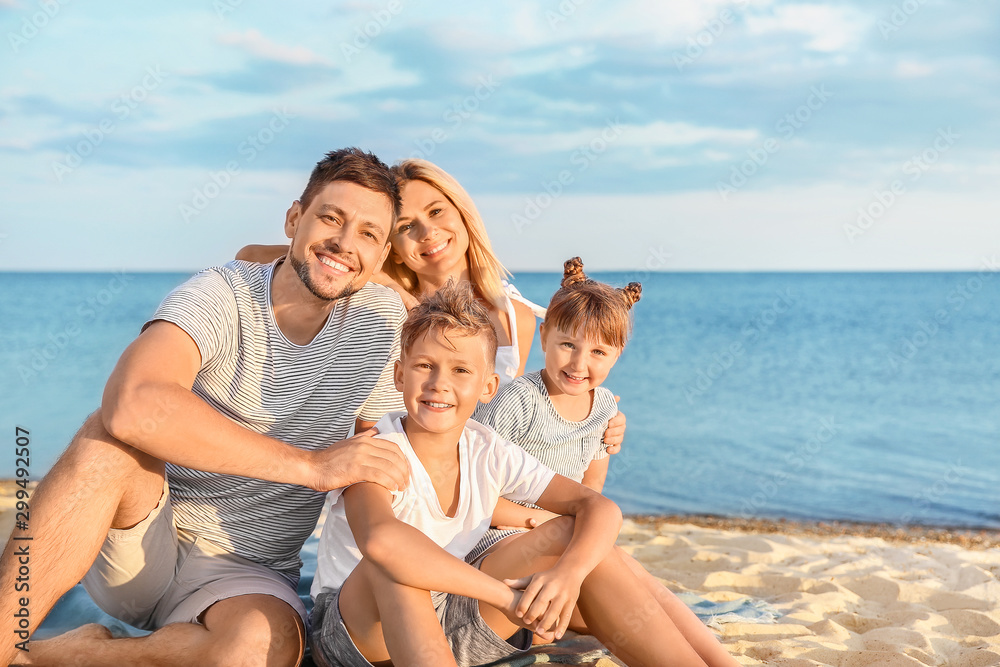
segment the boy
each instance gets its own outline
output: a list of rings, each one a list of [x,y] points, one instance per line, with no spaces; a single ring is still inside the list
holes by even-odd
[[[407,413],[389,413],[376,425],[380,436],[398,444],[411,466],[411,480],[405,491],[393,493],[374,483],[359,483],[331,494],[331,510],[321,538],[315,582],[312,643],[314,658],[323,665],[355,667],[392,659],[393,664],[483,664],[530,647],[532,630],[547,639],[559,639],[576,616],[627,664],[704,665],[613,549],[622,522],[620,510],[604,496],[552,472],[527,453],[470,419],[477,403],[491,400],[499,382],[493,370],[497,340],[487,312],[467,285],[447,285],[412,311],[401,332],[401,358],[395,365],[395,384],[402,393]],[[494,508],[499,497],[533,503],[563,516],[515,539],[470,566],[461,560],[488,529]],[[406,610],[433,602],[441,626],[417,627]]]

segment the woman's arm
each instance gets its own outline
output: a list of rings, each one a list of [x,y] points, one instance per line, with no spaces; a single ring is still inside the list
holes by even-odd
[[[528,306],[520,301],[512,299],[516,322],[512,324],[516,327],[518,343],[518,350],[520,359],[518,373],[519,376],[524,374],[528,358],[536,329],[536,322],[534,314]]]
[[[289,245],[260,245],[254,244],[245,246],[239,250],[234,259],[267,264],[280,257],[288,253]]]
[[[604,458],[592,460],[585,472],[581,483],[585,486],[594,490],[599,493],[603,493],[603,487],[605,483],[609,466],[610,456],[605,456]]]

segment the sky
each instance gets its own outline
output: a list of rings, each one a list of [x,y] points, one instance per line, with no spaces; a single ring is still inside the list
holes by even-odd
[[[455,176],[476,199],[499,257],[513,271],[556,271],[569,256],[581,255],[592,269],[691,271],[977,270],[995,265],[1000,249],[1000,2],[859,2],[568,0],[532,3],[511,0],[455,6],[426,0],[264,3],[257,0],[179,0],[170,3],[49,0],[0,0],[0,270],[67,270],[187,271],[227,261],[246,243],[282,243],[284,213],[325,151],[354,144],[391,162],[411,156],[430,159]]]

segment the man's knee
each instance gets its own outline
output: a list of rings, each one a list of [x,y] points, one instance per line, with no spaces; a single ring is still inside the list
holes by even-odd
[[[87,418],[72,440],[61,458],[61,462],[82,474],[89,474],[105,479],[112,479],[128,477],[138,473],[147,472],[163,476],[164,463],[114,438],[105,428],[100,408]]]

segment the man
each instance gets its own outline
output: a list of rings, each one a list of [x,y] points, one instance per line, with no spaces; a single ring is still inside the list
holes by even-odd
[[[296,594],[300,548],[315,526],[326,491],[366,479],[391,489],[403,487],[408,475],[405,460],[390,444],[364,433],[385,411],[403,407],[392,382],[392,364],[398,356],[398,328],[407,315],[395,293],[367,281],[389,252],[389,235],[400,207],[398,188],[387,167],[374,156],[353,148],[329,153],[316,167],[304,192],[286,214],[285,231],[292,242],[286,259],[267,265],[236,262],[202,272],[168,295],[138,338],[124,352],[107,383],[100,410],[89,418],[32,497],[30,530],[13,533],[32,540],[10,541],[0,563],[0,614],[5,628],[0,664],[149,665],[294,665],[302,658],[305,610]],[[15,611],[28,596],[32,633],[58,599],[80,579],[96,602],[113,616],[155,632],[143,638],[115,639],[101,626],[88,626],[18,651]],[[31,544],[30,593],[16,592],[18,546]],[[361,435],[345,439],[352,425]]]

